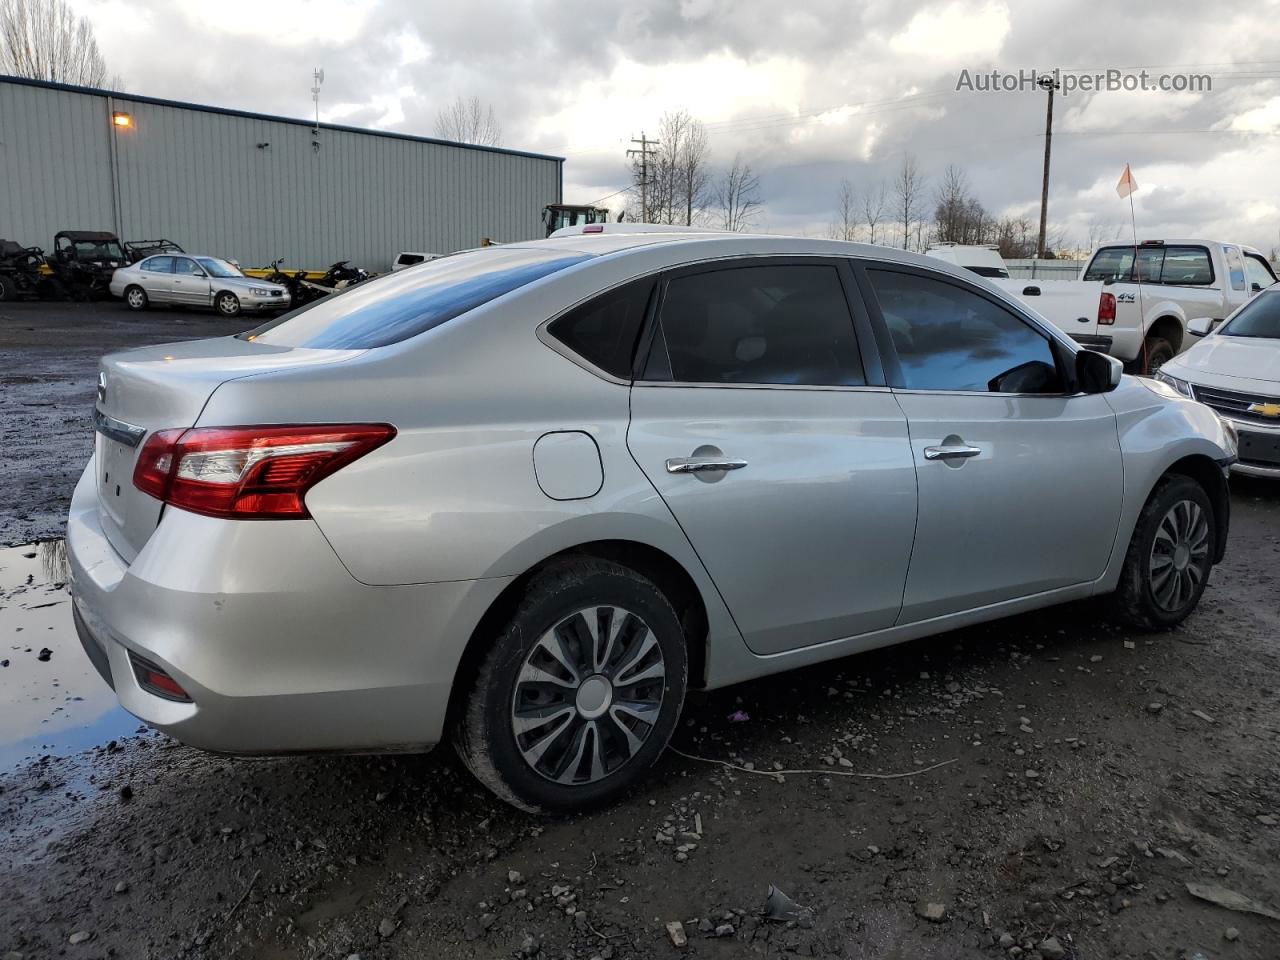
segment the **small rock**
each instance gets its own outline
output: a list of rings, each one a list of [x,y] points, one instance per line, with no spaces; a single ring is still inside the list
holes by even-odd
[[[1229,927],[1224,932],[1224,938],[1229,941],[1233,942],[1239,939],[1240,931],[1234,927]]]
[[[1148,713],[1157,714],[1161,712],[1164,708],[1164,704],[1160,702],[1152,702],[1147,704],[1146,709]]]
[[[1136,649],[1136,643],[1131,640],[1125,640],[1123,643],[1125,649]]]
[[[1090,663],[1098,663],[1103,661],[1103,656],[1095,654],[1090,657]]]
[[[1264,814],[1256,817],[1258,823],[1265,826],[1275,826],[1280,823],[1280,819],[1276,815],[1268,814]]]
[[[723,923],[715,927],[714,935],[719,938],[726,937],[732,937],[735,933],[735,927],[729,923]]]
[[[155,846],[153,851],[157,860],[166,860],[169,858],[171,851],[169,845],[161,843]]]
[[[133,797],[133,790],[131,785],[126,784],[119,789],[119,796],[122,802],[129,802]]]
[[[673,921],[666,924],[666,929],[673,946],[680,948],[686,946],[688,941],[682,923],[678,921]]]
[[[383,918],[378,925],[378,933],[381,938],[385,939],[391,937],[397,929],[398,924],[393,918]]]
[[[1040,773],[1037,770],[1028,769],[1024,772],[1024,776],[1028,779],[1037,779],[1040,777]]]
[[[67,941],[72,945],[76,945],[87,941],[92,938],[92,933],[87,931],[78,931],[71,934]]]
[[[522,886],[524,882],[524,877],[519,871],[513,870],[509,870],[508,875],[508,882],[513,886]]]
[[[1065,948],[1056,937],[1048,937],[1039,944],[1037,948],[1041,956],[1045,960],[1060,960],[1066,956],[1067,952]]]
[[[940,903],[932,902],[921,900],[916,903],[914,909],[917,916],[930,922],[939,923],[945,920],[947,913],[945,905]]]
[[[37,656],[38,661],[45,662],[51,661],[52,650],[46,647],[40,650]],[[77,942],[84,942],[82,941],[74,941]]]
[[[114,893],[119,894],[126,893],[129,889],[129,883],[124,880],[119,880],[114,887]]]
[[[541,948],[541,941],[535,936],[531,934],[527,934],[524,938],[520,950],[521,955],[525,957],[532,957],[538,954]]]
[[[1016,941],[1014,937],[1006,931],[999,936],[998,944],[1001,948],[1006,950],[1015,945]]]

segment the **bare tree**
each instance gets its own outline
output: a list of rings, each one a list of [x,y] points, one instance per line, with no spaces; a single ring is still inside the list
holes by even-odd
[[[914,224],[921,219],[921,204],[926,180],[919,170],[914,156],[908,154],[903,156],[903,162],[894,180],[895,212],[903,228],[903,249],[909,248],[911,231]]]
[[[664,114],[660,121],[656,147],[644,156],[634,158],[632,168],[633,193],[643,193],[646,209],[633,211],[640,215],[635,218],[646,222],[691,225],[704,212],[710,197],[710,177],[707,135],[702,123],[682,109]],[[646,190],[638,190],[643,180]]]
[[[466,98],[459,96],[456,100],[437,114],[436,133],[441,138],[457,142],[491,146],[501,145],[502,130],[492,107],[484,105],[478,97]]]
[[[714,193],[719,215],[719,221],[723,229],[738,232],[745,230],[759,213],[762,202],[759,196],[759,182],[749,163],[738,153],[729,169],[724,172],[715,187]]]
[[[877,230],[885,216],[887,201],[884,181],[880,181],[873,187],[867,187],[862,195],[862,216],[867,225],[869,243],[876,244],[877,240]]]
[[[859,227],[858,200],[853,187],[848,179],[843,179],[840,184],[837,200],[835,219],[829,230],[829,238],[846,241],[855,241]]]
[[[0,73],[40,80],[96,87],[102,86],[107,76],[107,69],[88,20],[74,15],[63,0],[0,0]]]

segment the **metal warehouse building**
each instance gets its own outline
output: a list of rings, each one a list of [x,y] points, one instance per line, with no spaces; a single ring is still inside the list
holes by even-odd
[[[168,237],[190,251],[229,257],[249,268],[284,256],[291,267],[323,268],[341,258],[373,270],[385,270],[399,250],[444,253],[476,246],[485,238],[504,242],[542,237],[542,206],[562,199],[563,158],[264,115],[0,76],[0,237],[50,249],[55,232],[65,229],[110,230],[125,241]]]

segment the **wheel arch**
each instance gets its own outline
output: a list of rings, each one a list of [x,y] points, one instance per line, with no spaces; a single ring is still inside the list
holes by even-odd
[[[1181,351],[1185,333],[1183,322],[1178,316],[1166,313],[1160,316],[1148,326],[1147,338],[1156,337],[1166,339],[1173,347],[1175,355]]]
[[[588,557],[609,560],[629,568],[651,580],[668,598],[680,619],[687,641],[689,689],[697,689],[706,685],[709,624],[706,603],[694,579],[681,563],[664,550],[639,541],[620,539],[608,539],[584,542],[558,551],[540,560],[509,583],[483,614],[469,637],[454,674],[445,721],[446,728],[451,727],[465,707],[467,685],[464,681],[474,673],[488,648],[488,642],[516,608],[530,581],[552,564],[576,557]]]
[[[1169,466],[1157,481],[1157,485],[1167,477],[1177,475],[1189,477],[1199,483],[1209,496],[1214,512],[1214,530],[1215,538],[1213,563],[1220,563],[1225,555],[1226,543],[1229,530],[1230,504],[1229,486],[1221,466],[1206,454],[1192,454],[1181,458]]]

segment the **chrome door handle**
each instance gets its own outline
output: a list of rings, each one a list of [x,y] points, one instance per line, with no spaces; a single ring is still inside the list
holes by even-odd
[[[926,460],[940,460],[965,459],[977,456],[982,452],[981,448],[965,444],[950,444],[948,445],[931,446],[924,448],[924,455]]]
[[[720,470],[739,470],[749,465],[746,460],[718,457],[684,457],[666,459],[666,469],[668,473],[676,474],[681,473],[693,473]]]

